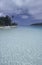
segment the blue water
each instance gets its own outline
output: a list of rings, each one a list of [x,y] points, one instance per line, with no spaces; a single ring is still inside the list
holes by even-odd
[[[33,27],[30,26],[28,27],[19,27],[7,29],[3,28],[4,29],[0,29],[0,65],[42,65],[42,27],[38,27],[40,26],[36,27],[32,26]]]

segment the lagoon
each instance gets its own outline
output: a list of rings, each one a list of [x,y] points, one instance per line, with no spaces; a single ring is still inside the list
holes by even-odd
[[[21,26],[23,27],[19,26],[18,27],[6,29],[7,28],[1,28],[0,31],[0,65],[42,65],[42,26]]]

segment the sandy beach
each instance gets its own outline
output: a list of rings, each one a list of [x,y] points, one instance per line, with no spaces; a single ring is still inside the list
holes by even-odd
[[[0,30],[2,28],[8,29],[6,28],[13,28],[17,26],[0,26]]]

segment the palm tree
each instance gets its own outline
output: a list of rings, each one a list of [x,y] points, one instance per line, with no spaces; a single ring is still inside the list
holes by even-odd
[[[17,23],[15,21],[11,24],[13,25],[17,25]],[[12,14],[12,19],[16,20],[14,18],[16,17],[13,15]]]
[[[5,17],[0,17],[0,25],[5,26],[11,25],[11,19],[8,15]]]

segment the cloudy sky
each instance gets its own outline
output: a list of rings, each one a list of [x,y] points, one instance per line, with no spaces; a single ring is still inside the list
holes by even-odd
[[[2,16],[8,14],[14,14],[12,13],[17,14],[21,14],[23,11],[24,9],[25,11],[26,12],[33,16],[35,20],[36,18],[38,20],[42,19],[42,0],[0,0],[0,16]],[[26,15],[24,15],[20,18],[27,19],[29,17]]]

